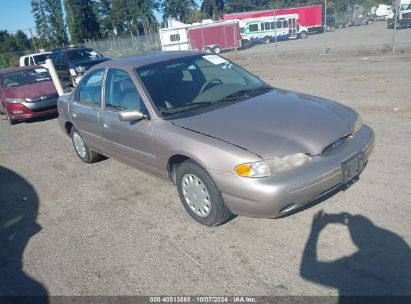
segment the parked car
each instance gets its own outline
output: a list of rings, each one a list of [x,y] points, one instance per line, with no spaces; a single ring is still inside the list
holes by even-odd
[[[45,63],[46,59],[49,59],[51,55],[51,52],[44,52],[40,53],[36,53],[22,56],[19,61],[21,67],[22,66],[37,65],[41,65],[46,68],[47,68],[46,64]]]
[[[350,108],[328,100],[274,88],[233,63],[219,56],[190,51],[180,52],[154,52],[141,56],[105,62],[94,67],[86,73],[72,94],[58,99],[59,122],[65,133],[71,137],[76,152],[81,160],[87,163],[95,162],[101,153],[176,184],[183,205],[192,218],[205,225],[211,226],[223,223],[233,214],[269,218],[283,215],[350,182],[363,171],[374,145],[374,133],[369,127],[363,124],[359,114]]]
[[[54,64],[59,77],[66,85],[76,86],[78,82],[86,71],[93,66],[99,63],[109,60],[109,58],[105,57],[101,54],[95,50],[91,48],[75,47],[71,47],[67,48],[58,49],[53,51],[51,57]]]
[[[49,74],[48,70],[41,66],[28,66],[26,67],[19,67],[3,69],[0,70],[0,112],[6,116],[10,124],[14,124],[18,121],[57,113],[57,104],[58,94]]]

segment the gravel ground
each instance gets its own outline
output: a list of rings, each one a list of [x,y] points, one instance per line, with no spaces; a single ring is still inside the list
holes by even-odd
[[[257,219],[238,217],[220,227],[208,228],[200,225],[189,218],[179,200],[176,189],[171,185],[110,159],[91,165],[84,164],[77,158],[70,141],[59,128],[55,118],[25,122],[10,127],[1,115],[0,126],[0,215],[0,294],[99,295],[304,295],[411,294],[411,203],[411,162],[408,154],[411,150],[411,120],[410,89],[411,53],[406,51],[394,56],[381,51],[323,56],[308,53],[303,56],[275,56],[267,50],[270,44],[226,55],[276,87],[297,91],[332,99],[354,108],[361,113],[363,120],[376,131],[376,146],[368,165],[358,182],[345,191],[337,193],[326,200],[292,216],[278,219]],[[368,30],[365,26],[352,30]],[[327,214],[319,217],[320,210]]]

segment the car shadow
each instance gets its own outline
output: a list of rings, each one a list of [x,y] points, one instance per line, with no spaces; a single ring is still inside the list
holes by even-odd
[[[51,114],[43,116],[30,119],[21,121],[17,122],[19,123],[25,123],[29,124],[33,123],[42,122],[55,119],[58,117],[58,113],[53,113],[55,114]]]
[[[0,273],[0,303],[15,303],[9,298],[3,298],[10,296],[37,296],[26,300],[32,303],[48,303],[48,292],[45,287],[23,271],[23,254],[30,238],[41,231],[41,226],[36,222],[38,211],[39,201],[38,196],[32,185],[21,176],[15,172],[0,165]]]
[[[353,303],[353,298],[348,296],[408,296],[408,298],[386,298],[382,303],[404,303],[403,300],[410,300],[411,290],[411,249],[402,237],[393,232],[377,226],[369,219],[361,215],[352,215],[348,213],[328,214],[321,211],[313,217],[311,231],[305,246],[301,263],[300,274],[306,280],[329,287],[338,289],[339,295],[339,303]],[[357,251],[351,255],[331,261],[320,261],[317,255],[319,235],[330,224],[339,224],[347,227],[353,244],[357,247]],[[345,242],[342,238],[339,242]],[[363,302],[368,299],[362,298]]]

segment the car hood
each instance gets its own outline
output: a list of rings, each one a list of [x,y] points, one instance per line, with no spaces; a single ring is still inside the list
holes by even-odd
[[[307,153],[311,155],[321,154],[323,150],[334,142],[350,133],[357,117],[356,112],[337,103],[316,97],[275,89],[268,93],[230,105],[212,110],[204,113],[174,120],[175,125],[225,141],[250,151],[265,159],[275,156],[287,155],[293,153]]]
[[[35,97],[44,96],[57,95],[56,89],[52,81],[43,81],[40,82],[19,86],[7,88],[3,88],[4,97],[8,99],[11,98],[22,98]]]

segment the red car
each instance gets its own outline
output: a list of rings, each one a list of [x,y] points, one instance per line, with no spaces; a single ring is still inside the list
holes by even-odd
[[[5,114],[10,123],[13,124],[20,120],[24,120],[47,115],[57,113],[57,105],[58,94],[47,69],[41,66],[27,66],[23,67],[19,67],[3,69],[0,70],[0,112]]]

